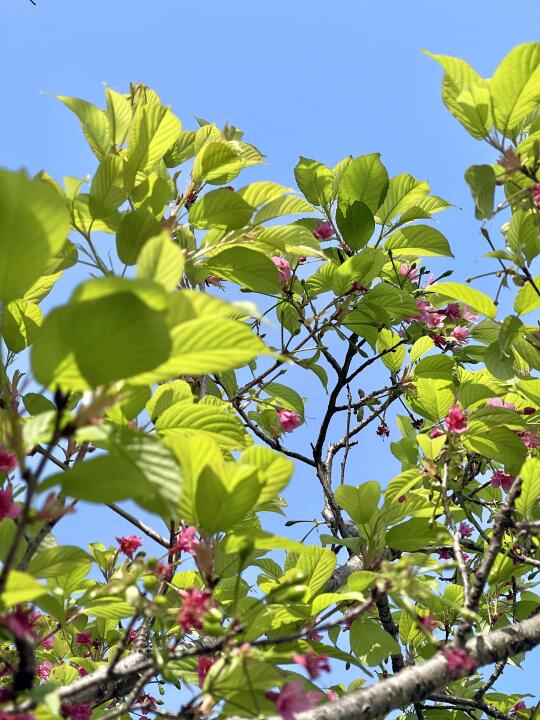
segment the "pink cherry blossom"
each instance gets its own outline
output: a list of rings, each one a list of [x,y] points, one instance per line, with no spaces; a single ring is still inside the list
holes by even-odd
[[[509,491],[515,479],[515,477],[500,470],[495,472],[494,472],[491,478],[491,487],[497,488],[502,487],[505,492]]]
[[[527,709],[526,703],[522,701],[518,701],[520,702],[515,703],[510,713],[511,716],[515,716],[516,713]]]
[[[17,610],[1,618],[0,623],[6,627],[16,639],[32,639],[36,637],[34,626],[35,621],[30,612],[23,610]]]
[[[178,616],[177,621],[186,634],[192,629],[202,629],[204,617],[213,606],[212,599],[212,594],[210,590],[206,589],[202,591],[196,588],[191,588],[187,590],[180,590],[179,594],[183,601],[183,604]]]
[[[313,232],[314,238],[321,240],[326,240],[332,238],[335,234],[331,221],[324,221],[317,226]]]
[[[534,186],[532,198],[533,205],[537,208],[540,208],[540,182]]]
[[[504,402],[500,397],[494,397],[487,400],[486,406],[493,407],[499,407],[511,410],[515,410],[515,405],[512,403],[508,403]]]
[[[461,319],[461,311],[458,303],[449,303],[443,311],[447,318],[455,321]]]
[[[85,630],[76,634],[76,643],[79,645],[88,647],[92,645],[92,630]]]
[[[456,326],[451,333],[451,337],[460,345],[465,345],[468,341],[468,339],[470,332],[469,328],[464,326]]]
[[[92,712],[91,707],[85,704],[80,704],[71,706],[63,705],[61,707],[62,713],[73,720],[90,720]]]
[[[0,444],[0,472],[7,474],[14,470],[18,466],[18,462],[17,457],[14,453],[7,450],[4,446]]]
[[[152,569],[154,574],[158,577],[166,581],[170,582],[174,574],[174,567],[172,564],[163,562],[157,562]]]
[[[429,436],[431,439],[435,439],[445,434],[443,430],[440,426],[436,426],[430,431]]]
[[[128,536],[116,537],[116,539],[119,544],[120,548],[120,552],[124,553],[128,557],[132,559],[134,554],[142,544],[142,540],[139,536],[133,535]]]
[[[286,282],[290,279],[291,275],[291,269],[289,261],[282,257],[274,256],[270,258],[274,264],[275,264],[279,271],[279,279],[282,283]]]
[[[156,708],[157,704],[157,700],[152,696],[142,691],[137,697],[137,703],[143,706],[141,709],[142,714],[146,716],[152,710]]]
[[[462,551],[462,555],[464,563],[467,563],[469,561],[470,557],[467,553],[463,552]]]
[[[283,720],[295,720],[295,713],[307,710],[320,703],[323,698],[323,694],[316,691],[310,691],[304,692],[303,687],[304,684],[302,680],[297,680],[286,684],[282,687],[279,693],[271,691],[266,693],[266,697],[274,703],[277,711]]]
[[[295,430],[298,426],[302,424],[302,419],[299,414],[295,411],[282,408],[278,408],[277,411],[279,422],[283,431],[287,432],[291,432]]]
[[[0,520],[7,518],[15,519],[20,515],[21,509],[19,505],[13,501],[13,488],[9,484],[6,489],[0,490]]]
[[[50,673],[53,667],[53,663],[47,660],[37,665],[36,669],[36,673],[39,678],[45,681],[48,681]]]
[[[524,445],[529,449],[533,449],[540,446],[540,436],[533,431],[528,430],[517,431],[517,435],[521,438]]]
[[[426,303],[425,299],[417,299],[416,302],[420,315],[413,319],[423,321],[429,329],[435,329],[443,326],[445,318],[444,314],[439,312],[433,305]]]
[[[468,538],[472,536],[473,532],[473,528],[469,524],[464,521],[460,523],[458,527],[460,535],[464,538]]]
[[[323,636],[315,630],[311,630],[307,632],[306,637],[309,640],[317,642],[321,642],[323,640]]]
[[[400,264],[399,270],[399,274],[403,276],[408,280],[413,283],[417,282],[420,276],[420,270],[412,266],[405,262]]]
[[[390,430],[388,426],[383,422],[378,426],[376,430],[376,434],[380,437],[389,437],[390,433]]]
[[[463,320],[472,324],[476,322],[479,316],[479,315],[468,306],[464,306],[462,312],[461,316]]]
[[[171,549],[171,553],[177,553],[184,551],[194,556],[196,554],[196,550],[200,543],[196,538],[197,529],[193,526],[188,526],[183,528],[178,535],[176,544]]]
[[[445,560],[452,559],[452,557],[451,553],[447,550],[442,550],[438,552],[439,558]]]
[[[475,671],[477,664],[473,657],[472,658],[464,648],[447,647],[442,651],[445,656],[447,665],[451,672],[455,677],[459,677],[470,674]]]
[[[449,432],[453,432],[459,434],[465,432],[468,426],[467,422],[466,415],[457,402],[450,408],[450,409],[444,421],[445,426]]]
[[[50,635],[46,637],[41,641],[41,647],[42,647],[47,650],[51,650],[53,648],[55,639],[55,635]]]
[[[430,631],[438,627],[439,623],[431,614],[424,616],[419,616],[418,619],[419,621],[426,630]]]
[[[323,655],[316,655],[313,651],[309,650],[304,654],[295,654],[293,657],[293,661],[305,668],[311,680],[317,679],[322,671],[326,672],[330,672],[330,665],[327,657]]]
[[[208,672],[215,662],[215,659],[205,656],[201,656],[198,660],[197,667],[196,669],[198,678],[199,686],[202,687]]]

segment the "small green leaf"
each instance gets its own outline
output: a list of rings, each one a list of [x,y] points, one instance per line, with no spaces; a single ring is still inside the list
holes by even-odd
[[[534,517],[534,511],[540,492],[540,460],[537,458],[530,458],[525,461],[519,472],[522,482],[522,487],[521,492],[516,501],[516,508],[524,517]]]
[[[354,158],[348,165],[341,178],[338,195],[339,199],[339,206],[343,209],[357,201],[363,201],[374,214],[379,207],[387,194],[389,182],[387,171],[380,159],[380,153],[374,153]]]
[[[519,129],[521,124],[530,113],[535,110],[540,100],[540,43],[523,43],[512,49],[510,53],[505,57],[495,71],[490,83],[494,118],[496,127],[504,136],[513,137]]]
[[[519,315],[527,314],[540,307],[540,275],[534,278],[534,285],[530,282],[526,282],[520,289],[514,301],[514,308]]]
[[[158,235],[149,239],[142,248],[137,258],[137,277],[152,280],[163,286],[165,290],[172,291],[177,287],[183,274],[184,262],[185,257],[179,246],[170,239],[169,233],[164,231]]]
[[[425,225],[417,225],[404,228],[395,232],[389,236],[385,243],[385,249],[392,251],[394,255],[431,256],[442,256],[453,257],[448,241],[441,232],[432,227]]]
[[[400,652],[400,647],[394,638],[374,621],[363,618],[358,618],[352,625],[350,631],[350,636],[351,648],[353,652],[361,661],[369,666],[374,666],[378,665],[391,654],[396,654]]]
[[[477,219],[482,220],[489,219],[493,215],[496,180],[496,175],[491,165],[474,165],[469,167],[465,174],[465,179],[470,188],[476,208],[475,213]]]
[[[496,317],[496,307],[492,300],[484,293],[467,285],[454,282],[436,283],[426,288],[430,292],[434,292],[446,298],[462,302],[479,312],[490,318]]]
[[[189,210],[189,222],[193,227],[203,229],[215,228],[229,230],[240,228],[248,223],[252,215],[254,208],[250,205],[237,193],[225,188],[220,188],[207,193],[197,200]]]
[[[117,231],[116,238],[116,245],[119,258],[122,262],[128,265],[132,265],[136,263],[140,250],[148,239],[158,235],[162,232],[162,228],[160,224],[148,209],[137,209],[124,214]]]
[[[43,314],[38,306],[24,300],[16,300],[7,304],[4,310],[2,321],[2,335],[8,349],[15,353],[21,352],[32,343],[43,321]]]
[[[40,584],[28,573],[15,570],[11,570],[8,575],[4,592],[0,596],[0,601],[5,608],[9,608],[20,603],[25,603],[33,601],[40,597],[47,594],[47,589]]]
[[[197,155],[193,164],[192,173],[193,180],[198,183],[202,181],[212,184],[220,185],[230,182],[238,175],[242,168],[243,164],[241,158],[232,148],[227,142],[209,142],[204,145]]]
[[[38,552],[32,559],[28,567],[28,572],[38,578],[54,578],[74,570],[75,566],[82,564],[89,568],[92,559],[90,555],[80,548],[73,546],[58,546]]]
[[[428,546],[435,546],[450,543],[450,537],[448,532],[443,526],[438,523],[433,523],[429,520],[424,518],[413,518],[405,522],[395,526],[390,529],[387,534],[387,542],[388,546],[394,549],[409,552],[413,552]]]
[[[109,123],[107,116],[103,110],[84,100],[78,98],[61,96],[56,97],[73,112],[78,118],[80,122],[86,138],[94,154],[100,159],[110,151],[112,144]]]
[[[355,201],[341,209],[338,205],[336,213],[336,221],[343,238],[349,247],[354,250],[358,250],[365,246],[371,237],[373,233],[375,225],[373,214],[367,205],[361,201]]]
[[[218,276],[237,283],[241,286],[253,291],[273,295],[280,291],[279,275],[276,266],[267,256],[260,252],[247,247],[233,247],[227,248],[212,256],[204,263],[208,271]]]
[[[381,490],[379,484],[375,481],[369,481],[357,487],[353,487],[348,485],[342,485],[337,488],[335,492],[336,500],[339,505],[344,508],[353,520],[359,524],[365,524],[369,521],[376,509],[381,495]]]
[[[126,156],[133,180],[138,172],[146,172],[154,168],[177,139],[181,131],[181,124],[179,119],[172,113],[170,109],[158,103],[149,103],[138,108],[129,130]]]
[[[305,157],[301,157],[294,170],[296,181],[299,188],[309,202],[317,206],[323,206],[329,203],[332,195],[333,175],[332,170],[321,163]]]

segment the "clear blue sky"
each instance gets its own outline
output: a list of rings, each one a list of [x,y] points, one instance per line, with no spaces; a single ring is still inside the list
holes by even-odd
[[[75,95],[102,105],[102,82],[124,92],[132,81],[142,81],[156,90],[190,128],[193,114],[220,123],[230,121],[245,130],[247,138],[267,155],[269,165],[251,174],[289,185],[294,184],[292,170],[300,154],[333,164],[344,156],[380,151],[392,175],[405,171],[430,182],[434,191],[457,206],[437,218],[439,228],[447,235],[458,258],[456,280],[490,268],[477,259],[485,250],[462,173],[471,164],[493,160],[491,152],[468,136],[446,110],[440,99],[441,69],[421,53],[422,48],[467,59],[480,73],[489,76],[500,59],[516,44],[537,39],[535,32],[540,25],[540,7],[530,2],[521,17],[510,17],[508,2],[397,0],[378,3],[355,0],[296,0],[207,2],[158,0],[37,0],[37,8],[27,0],[3,0],[0,9],[1,84],[3,97],[0,119],[0,164],[14,169],[23,166],[34,172],[43,168],[59,180],[64,175],[82,176],[95,170],[95,162],[83,139],[74,116],[48,94]],[[355,454],[350,483],[375,478],[385,484],[398,468],[381,453],[381,440],[370,435]],[[75,541],[72,531],[84,532],[84,540],[96,539],[96,523],[103,523],[99,539],[107,543],[129,527],[107,513],[90,510],[67,522],[61,541]],[[313,478],[300,471],[287,495],[295,512],[314,518],[320,509],[320,491]],[[311,402],[306,414],[315,419],[321,407]],[[524,691],[532,676],[525,674],[518,683]],[[299,443],[308,439],[309,427],[297,434]]]

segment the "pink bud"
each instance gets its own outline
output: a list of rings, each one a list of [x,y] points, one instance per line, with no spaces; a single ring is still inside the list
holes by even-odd
[[[287,432],[291,432],[295,430],[298,426],[302,424],[302,419],[299,414],[295,411],[282,408],[278,408],[277,411],[279,422],[283,431]]]
[[[282,283],[286,282],[290,279],[291,275],[291,269],[289,261],[285,258],[276,256],[272,256],[271,259],[274,264],[275,264],[279,271],[279,278]]]

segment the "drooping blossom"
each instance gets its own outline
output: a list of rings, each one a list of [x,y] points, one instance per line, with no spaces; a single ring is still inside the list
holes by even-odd
[[[415,300],[419,311],[419,315],[412,319],[419,321],[422,320],[429,329],[435,329],[443,326],[445,318],[444,314],[439,312],[432,304],[428,304],[423,298]]]
[[[283,408],[278,408],[277,413],[280,425],[283,431],[288,432],[293,432],[296,428],[302,424],[302,419],[296,411]]]
[[[305,654],[297,654],[293,655],[294,662],[304,667],[311,679],[317,679],[321,672],[330,672],[330,665],[327,657],[323,655],[317,655],[312,650],[308,650]]]
[[[398,503],[402,504],[406,502],[407,500],[407,499],[406,495],[400,495],[398,499]]]
[[[450,647],[446,647],[443,651],[446,661],[448,667],[454,676],[457,677],[470,674],[475,671],[477,667],[477,663],[474,658],[470,656],[466,650],[462,648]]]
[[[88,705],[83,703],[71,706],[63,705],[61,706],[62,714],[68,717],[72,720],[90,720],[92,712],[91,707]]]
[[[406,262],[402,262],[399,267],[399,274],[403,276],[408,280],[413,283],[417,282],[420,276],[420,272],[418,268],[413,267]]]
[[[472,536],[473,532],[473,528],[467,522],[463,521],[459,524],[458,529],[460,534],[462,538],[469,538]]]
[[[353,282],[349,291],[349,293],[354,293],[358,292],[360,293],[364,293],[368,291],[368,287],[361,283],[357,281],[353,281]]]
[[[435,346],[443,350],[446,350],[448,342],[445,336],[441,333],[432,333],[430,336]]]
[[[430,431],[429,436],[431,439],[435,439],[445,434],[443,430],[440,426],[436,426]]]
[[[274,256],[270,258],[279,271],[279,279],[282,283],[286,282],[290,279],[291,275],[291,269],[289,261],[282,257]]]
[[[452,557],[451,553],[447,550],[442,550],[438,552],[439,558],[445,560],[452,559]]]
[[[331,221],[323,221],[317,226],[313,232],[314,238],[321,240],[326,240],[332,238],[335,234]]]
[[[0,472],[7,474],[13,471],[18,466],[18,462],[16,454],[7,450],[4,446],[0,444]]]
[[[515,716],[517,712],[527,710],[527,707],[525,703],[526,702],[520,701],[516,703],[515,703],[510,713],[511,716]]]
[[[307,710],[320,703],[323,698],[322,693],[315,691],[304,692],[303,687],[304,684],[302,680],[298,680],[286,684],[282,687],[279,693],[271,691],[266,693],[266,697],[274,703],[277,711],[283,720],[295,720],[295,714]]]
[[[461,345],[465,345],[468,341],[468,339],[470,332],[469,328],[464,326],[456,326],[450,334],[457,344]]]
[[[416,430],[420,430],[423,426],[424,420],[421,418],[417,418],[413,420],[412,421],[412,425]]]
[[[30,612],[23,610],[16,610],[0,619],[0,623],[6,627],[16,639],[32,639],[36,637],[36,634],[34,628],[34,621]]]
[[[444,421],[445,426],[449,432],[453,432],[459,434],[467,430],[468,425],[466,415],[457,402],[450,408],[450,409]]]
[[[92,637],[92,630],[85,630],[76,634],[76,643],[79,645],[88,647],[92,645],[93,638]]]
[[[47,636],[42,640],[40,644],[43,648],[47,650],[51,650],[53,648],[55,640],[55,635],[53,634],[54,635],[49,635]]]
[[[520,169],[522,164],[521,159],[515,152],[512,148],[507,148],[498,160],[498,164],[502,167],[508,172],[514,172]]]
[[[419,621],[426,630],[431,631],[439,626],[439,622],[431,615],[430,614],[426,615],[417,617]]]
[[[464,306],[462,310],[462,314],[461,315],[463,320],[472,324],[477,321],[479,316],[477,312],[473,311],[469,306]]]
[[[519,412],[524,415],[531,415],[536,413],[536,408],[528,406],[527,406],[522,409]]]
[[[470,557],[467,553],[463,552],[462,551],[462,556],[464,563],[467,563],[469,561]]]
[[[116,539],[119,544],[120,548],[120,552],[124,553],[128,557],[132,559],[134,554],[142,544],[143,540],[139,536],[133,535],[128,536],[116,537]]]
[[[534,186],[532,200],[534,207],[539,208],[540,208],[540,182]]]
[[[390,434],[390,430],[388,426],[383,422],[378,426],[376,430],[376,434],[380,437],[388,437]]]
[[[89,673],[81,666],[77,666],[77,670],[79,677],[83,677],[87,675]]]
[[[49,680],[50,673],[53,667],[53,663],[47,660],[37,665],[36,669],[36,673],[39,678],[45,681]]]
[[[507,409],[512,410],[516,410],[514,403],[508,403],[504,401],[498,397],[494,397],[487,400],[486,406],[493,407],[498,407]]]
[[[455,321],[461,319],[461,311],[458,303],[449,303],[443,311],[447,318]]]
[[[156,708],[157,704],[157,699],[145,692],[141,692],[137,697],[137,702],[142,706],[141,710],[142,714],[146,716],[148,712]]]
[[[170,582],[174,574],[174,567],[172,564],[164,562],[157,562],[152,569],[154,574],[158,577],[166,581]]]
[[[177,553],[184,551],[192,555],[196,555],[196,550],[200,543],[196,538],[197,528],[193,526],[188,526],[183,528],[178,535],[176,543],[171,549],[171,553]]]
[[[136,629],[131,629],[128,634],[128,643],[131,644],[137,640],[138,636],[138,630]]]
[[[0,490],[0,520],[7,518],[16,519],[20,514],[21,510],[19,505],[13,501],[13,488],[9,484],[6,489]]]
[[[199,686],[202,688],[206,677],[210,669],[213,665],[215,663],[215,659],[205,656],[201,656],[198,660],[197,667],[196,669],[198,678]]]
[[[186,634],[192,629],[202,629],[204,617],[212,607],[212,593],[209,589],[201,590],[195,588],[191,588],[187,590],[180,590],[179,594],[183,601],[183,604],[178,616],[177,621]]]
[[[306,638],[309,640],[317,642],[321,642],[323,639],[323,635],[314,630],[307,631]]]
[[[491,486],[495,488],[501,488],[508,493],[515,479],[515,477],[503,471],[499,470],[499,471],[494,472],[491,478]]]
[[[533,449],[540,446],[540,436],[533,431],[528,430],[517,431],[517,435],[521,438],[524,445],[529,449]]]

